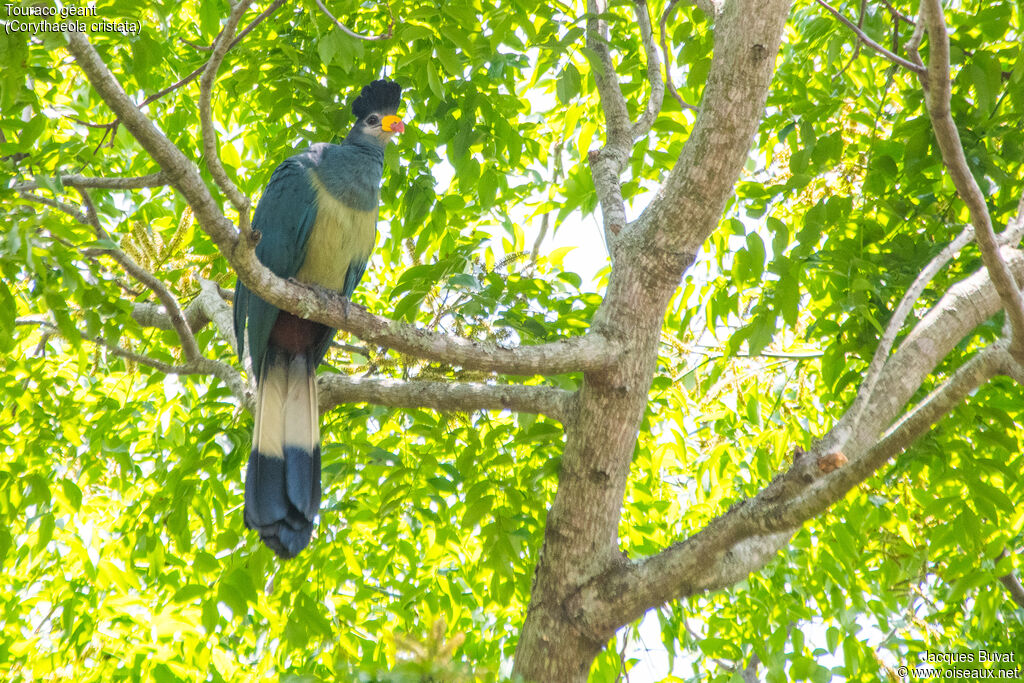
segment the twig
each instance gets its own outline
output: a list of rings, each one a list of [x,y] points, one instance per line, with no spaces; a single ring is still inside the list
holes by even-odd
[[[951,242],[925,266],[905,293],[892,316],[874,354],[854,402],[847,414],[843,419],[855,431],[864,407],[871,402],[878,381],[888,360],[894,342],[905,321],[925,289],[938,272],[947,265],[974,236],[973,228],[969,225]]]
[[[74,218],[79,222],[85,225],[90,225],[89,221],[85,214],[80,211],[72,205],[56,200],[46,198],[31,192],[23,191],[19,192],[25,199],[57,209]]]
[[[170,93],[185,86],[203,73],[206,68],[206,63],[194,70],[189,74],[175,83],[147,97],[138,105],[140,109]],[[250,32],[271,14],[285,4],[288,0],[277,0],[259,15],[237,35],[228,47],[228,51],[233,48]],[[94,127],[105,128],[115,131],[121,122],[119,118],[106,124],[86,124]],[[201,49],[213,50],[212,46],[208,48],[196,48]]]
[[[904,22],[914,26],[916,23],[913,19],[901,12],[896,8],[887,0],[880,0],[883,5],[887,8],[890,13],[896,20]]]
[[[621,646],[619,650],[619,669],[614,683],[629,683],[629,674],[626,665],[627,652],[629,643],[629,639],[627,629],[622,629],[621,634],[622,639]]]
[[[288,1],[286,0],[276,0],[265,10],[260,14],[242,30],[228,46],[228,50],[232,49],[240,43],[245,37],[249,33],[259,25],[264,20]],[[206,63],[196,69],[187,76],[176,83],[144,99],[138,106],[140,109],[169,93],[186,85],[202,74],[206,67]],[[212,45],[209,50],[213,49]]]
[[[862,43],[858,41],[855,45],[852,53],[849,58],[843,66],[833,77],[833,81],[837,81],[860,56]],[[861,0],[860,8],[856,25],[857,29],[863,30],[863,24],[866,8],[866,0]]]
[[[244,233],[248,230],[249,212],[249,200],[238,189],[227,175],[220,159],[217,136],[212,117],[211,106],[212,91],[218,70],[228,50],[236,27],[251,0],[239,0],[233,7],[226,23],[214,43],[212,54],[204,69],[200,82],[199,108],[204,154],[207,166],[214,180],[238,211],[240,227]]]
[[[918,54],[920,47],[924,37],[925,29],[925,23],[923,19],[925,8],[922,2],[919,8],[919,13],[917,21],[913,22],[915,27],[911,37],[906,46],[906,52],[913,57],[917,54],[916,61],[920,63],[920,58]]]
[[[541,246],[549,231],[553,210],[545,212],[542,218],[540,230],[531,251],[530,265],[531,269],[536,267]],[[552,172],[551,186],[557,186],[561,181],[563,173],[563,167],[562,154],[564,146],[564,140],[559,140],[552,148],[553,167]]]
[[[1016,246],[1024,235],[1024,193],[1018,204],[1016,216],[1008,222],[1006,229],[999,235],[1000,244],[1004,246]]]
[[[554,387],[412,380],[372,379],[335,374],[324,374],[318,379],[321,412],[340,404],[365,402],[396,407],[467,411],[478,410],[509,410],[517,412],[544,414],[563,423],[568,419],[570,405],[574,394]]]
[[[1009,592],[1011,597],[1019,606],[1024,607],[1024,586],[1016,575],[1012,572],[999,577],[999,581],[1004,585]],[[1009,556],[1008,550],[1004,549],[1000,554],[998,559],[1003,559]]]
[[[322,0],[316,0],[316,3],[323,13],[342,31],[351,37],[362,40],[371,41],[378,41],[390,39],[392,36],[395,23],[395,19],[389,4],[386,4],[387,9],[390,19],[389,27],[386,32],[375,36],[366,36],[353,31],[343,24],[331,13]]]
[[[206,51],[208,52],[214,50],[212,45],[207,46],[198,44],[188,40],[182,39],[181,38],[181,42],[186,45],[200,51]]]
[[[823,0],[814,0],[820,5],[830,12],[842,23],[852,30],[857,36],[859,40],[891,62],[918,74],[924,74],[924,67],[899,56],[877,43],[864,33],[864,31]]]
[[[66,116],[66,118],[76,123],[90,128],[103,129],[109,129],[114,122],[101,124],[88,121],[72,116]]]
[[[56,328],[56,325],[47,320],[38,318],[26,317],[19,317],[14,320],[16,326],[30,326],[51,327]]]
[[[606,22],[599,16],[605,11],[604,0],[587,0],[586,46],[597,55],[600,68],[593,71],[605,119],[606,133],[606,143],[601,149],[589,152],[589,161],[596,191],[601,205],[606,243],[610,253],[614,255],[615,239],[628,223],[619,177],[628,162],[632,141],[629,136],[632,128],[626,104],[614,67],[608,44],[608,28]]]
[[[1003,304],[1012,331],[1009,350],[1017,359],[1024,359],[1024,298],[999,250],[999,246],[984,196],[969,168],[956,125],[952,118],[949,52],[949,38],[940,0],[922,0],[922,12],[929,38],[929,66],[920,76],[925,93],[926,106],[944,163],[959,195],[968,208],[983,261]],[[920,67],[924,69],[919,52],[912,55]]]
[[[659,21],[659,33],[660,43],[664,64],[666,85],[672,95],[684,110],[689,109],[696,110],[695,106],[688,103],[682,98],[675,86],[671,70],[672,56],[667,46],[667,21],[672,11],[680,0],[670,0],[662,14]]]
[[[608,24],[599,16],[605,12],[604,0],[587,0],[586,47],[596,54],[601,68],[593,71],[605,116],[608,144],[615,147],[628,143],[628,133],[630,129],[630,121],[626,101],[622,93],[608,45]]]
[[[196,341],[176,298],[166,287],[162,281],[141,266],[120,248],[100,248],[117,261],[130,275],[150,289],[162,303],[179,338],[186,361],[193,361],[201,357]],[[93,227],[99,239],[114,241],[101,224],[91,198],[86,188],[77,188],[82,198],[87,211],[85,223]]]
[[[233,312],[224,299],[221,289],[216,282],[202,278],[198,278],[200,286],[200,294],[196,297],[195,302],[206,317],[213,322],[220,337],[229,344],[234,352],[238,356],[237,341],[234,328]]]
[[[164,173],[159,172],[145,176],[129,177],[88,177],[77,174],[59,176],[59,181],[62,186],[79,188],[125,190],[158,187],[167,185],[168,179]],[[12,189],[16,191],[23,192],[40,189],[41,185],[37,182],[31,181],[14,185]]]
[[[661,110],[664,97],[665,85],[661,73],[661,62],[653,34],[649,8],[647,0],[634,0],[633,4],[647,63],[647,77],[651,90],[644,112],[640,116],[637,122],[633,124],[630,134],[633,140],[646,136],[651,129]]]
[[[100,337],[94,337],[80,332],[81,339],[104,348],[115,355],[125,360],[154,369],[165,374],[178,375],[212,375],[222,380],[241,401],[247,402],[246,394],[240,374],[228,364],[201,356],[183,364],[177,365],[164,362],[111,343]],[[15,321],[17,325],[33,325],[46,328],[60,335],[60,330],[54,323],[45,320],[26,318],[20,318]]]

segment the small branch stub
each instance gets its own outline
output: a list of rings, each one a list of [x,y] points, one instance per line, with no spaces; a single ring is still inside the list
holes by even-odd
[[[833,472],[846,464],[848,461],[847,457],[841,452],[838,451],[821,456],[816,463],[820,472],[827,474]]]

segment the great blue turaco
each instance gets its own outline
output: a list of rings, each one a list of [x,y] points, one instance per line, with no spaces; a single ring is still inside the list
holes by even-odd
[[[260,235],[255,254],[274,274],[339,291],[348,301],[363,275],[374,244],[385,147],[394,134],[405,131],[403,121],[396,114],[400,104],[401,86],[390,80],[377,80],[363,87],[351,107],[357,121],[340,144],[318,143],[282,162],[274,171],[253,215],[252,229]],[[292,558],[309,543],[321,499],[319,421],[315,373],[337,330],[279,309],[254,294],[239,279],[234,297],[234,325],[240,357],[246,338],[257,390],[252,448],[245,477],[244,520],[247,527],[258,531],[262,541],[282,558]]]

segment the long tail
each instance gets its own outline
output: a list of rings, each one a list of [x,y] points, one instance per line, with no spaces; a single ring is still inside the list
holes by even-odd
[[[262,541],[282,558],[292,558],[309,543],[321,499],[319,422],[314,367],[306,353],[295,354],[272,346],[266,352],[258,385],[252,448],[245,479],[244,518],[247,527],[258,531]]]

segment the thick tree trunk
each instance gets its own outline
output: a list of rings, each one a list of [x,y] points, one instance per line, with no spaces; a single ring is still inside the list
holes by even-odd
[[[716,20],[715,52],[699,118],[679,160],[665,184],[662,194],[638,220],[621,230],[606,230],[606,234],[619,234],[612,247],[615,261],[605,299],[595,318],[592,330],[628,350],[615,367],[585,373],[574,413],[566,425],[567,439],[561,467],[558,491],[547,520],[544,545],[538,559],[530,605],[516,653],[514,672],[530,683],[585,683],[593,660],[627,618],[594,618],[602,610],[592,609],[581,590],[598,577],[613,578],[633,566],[619,548],[617,533],[630,464],[656,365],[665,309],[700,246],[717,226],[747,154],[761,116],[790,0],[753,1],[736,0],[725,4]],[[603,197],[619,198],[617,179],[595,178],[595,186]],[[601,595],[594,599],[615,604],[615,596]],[[600,583],[614,587],[615,580]]]
[[[655,368],[664,312],[685,264],[677,262],[674,275],[663,273],[652,279],[649,262],[636,251],[624,252],[614,271],[601,313],[594,328],[609,338],[629,343],[620,365],[603,372],[587,373],[578,398],[578,411],[567,426],[567,442],[562,461],[559,490],[548,517],[544,543],[537,566],[533,594],[516,657],[517,671],[528,681],[570,683],[585,682],[594,657],[602,650],[615,631],[591,628],[583,614],[565,614],[565,606],[580,587],[600,575],[620,567],[628,561],[618,549],[617,533],[629,468]]]

